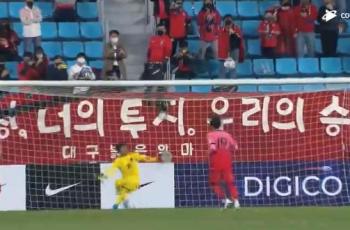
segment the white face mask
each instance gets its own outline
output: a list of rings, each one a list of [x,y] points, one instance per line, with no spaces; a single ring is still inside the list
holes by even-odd
[[[37,58],[40,59],[44,58],[43,57],[43,54],[37,54]]]
[[[85,64],[86,62],[85,58],[81,57],[77,59],[77,63],[80,64]]]
[[[111,40],[112,43],[114,44],[118,43],[119,39],[119,37],[112,37]]]

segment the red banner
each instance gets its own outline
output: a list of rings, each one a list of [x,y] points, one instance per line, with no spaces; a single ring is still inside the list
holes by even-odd
[[[347,92],[319,92],[309,93],[274,95],[223,94],[195,95],[170,94],[165,106],[149,100],[141,99],[143,95],[120,95],[114,99],[78,99],[46,96],[40,95],[8,94],[1,99],[0,106],[0,164],[29,164],[68,163],[94,161],[110,161],[114,156],[113,144],[124,142],[141,152],[154,155],[166,150],[173,154],[175,162],[182,163],[207,161],[207,146],[206,135],[209,130],[207,123],[212,114],[220,114],[224,119],[224,129],[235,136],[239,144],[239,149],[234,155],[235,160],[243,162],[252,161],[293,160],[319,161],[333,159],[343,159],[349,142],[350,106]]]

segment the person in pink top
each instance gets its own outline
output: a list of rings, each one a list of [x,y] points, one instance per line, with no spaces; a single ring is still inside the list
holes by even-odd
[[[237,188],[235,185],[235,177],[233,173],[232,162],[232,153],[238,149],[238,145],[236,140],[227,132],[222,130],[222,123],[220,117],[216,116],[210,120],[210,125],[213,130],[208,133],[207,136],[209,152],[209,181],[210,185],[217,196],[224,201],[224,208],[232,207],[232,203],[235,208],[240,208],[238,197],[239,196]],[[221,182],[223,182],[230,194],[225,194],[226,189],[221,186]]]

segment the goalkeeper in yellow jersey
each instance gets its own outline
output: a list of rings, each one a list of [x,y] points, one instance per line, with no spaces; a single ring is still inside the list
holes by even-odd
[[[141,154],[134,152],[129,151],[127,144],[117,144],[116,149],[119,155],[113,162],[111,166],[105,170],[101,176],[101,179],[105,179],[114,175],[114,174],[117,169],[121,171],[122,177],[115,181],[115,186],[117,191],[117,195],[115,204],[113,205],[113,209],[118,209],[119,205],[124,204],[125,207],[128,207],[128,195],[135,191],[140,187],[139,162],[156,162],[159,160],[155,157],[151,157]]]

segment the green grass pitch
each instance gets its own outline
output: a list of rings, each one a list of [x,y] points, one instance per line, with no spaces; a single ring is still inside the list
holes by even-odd
[[[10,212],[0,212],[0,229],[7,230],[115,230],[119,229],[124,230],[229,230],[326,230],[346,230],[350,229],[350,207],[332,208],[312,207],[310,208],[243,208],[239,210],[229,210],[221,211],[217,209],[163,209],[136,210],[103,211],[96,210],[48,211]]]

